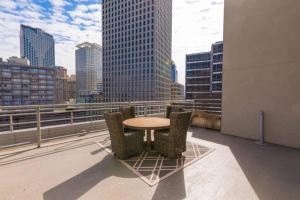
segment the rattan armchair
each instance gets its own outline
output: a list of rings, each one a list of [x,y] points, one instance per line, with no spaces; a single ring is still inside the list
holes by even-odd
[[[131,118],[135,118],[135,107],[133,106],[128,106],[126,107],[121,107],[119,108],[119,112],[122,113],[122,119],[123,121]],[[133,130],[129,128],[124,128],[125,133],[126,132],[129,132]]]
[[[166,118],[170,118],[170,114],[173,112],[184,112],[184,108],[181,106],[168,105],[166,109]]]
[[[170,115],[170,127],[169,131],[167,130],[159,131],[155,131],[154,136],[154,149],[164,156],[165,156],[169,158],[176,158],[181,157],[182,153],[186,151],[186,142],[187,132],[189,125],[190,124],[191,112],[172,112]]]
[[[119,108],[119,112],[122,113],[122,117],[123,121],[131,118],[135,118],[135,107],[133,106],[128,106],[126,107],[121,107]]]
[[[125,159],[131,156],[140,154],[143,150],[143,131],[132,131],[124,132],[123,126],[122,123],[122,114],[120,113],[105,113],[104,115],[109,132],[111,141],[112,150],[115,156],[121,159]]]

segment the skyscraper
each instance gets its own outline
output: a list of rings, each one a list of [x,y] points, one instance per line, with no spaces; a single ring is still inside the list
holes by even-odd
[[[67,99],[69,102],[71,99],[75,99],[76,97],[76,77],[75,75],[71,75],[67,77],[67,83],[66,87]]]
[[[31,65],[33,66],[54,67],[55,65],[55,45],[54,41],[53,36],[49,34],[38,28],[33,28],[28,26],[22,25],[21,24],[20,31],[20,53],[21,57],[25,57],[29,60]]]
[[[211,92],[210,88],[211,84],[211,52],[205,52],[203,53],[199,53],[186,55],[186,99],[200,99],[209,95]]]
[[[96,91],[97,89],[96,85],[98,81],[102,81],[102,49],[100,45],[94,43],[90,43],[87,42],[77,45],[76,56],[76,66],[77,96],[79,97],[88,95]]]
[[[172,0],[129,0],[125,1],[115,0],[103,0],[103,61],[104,89],[105,101],[128,101],[151,100],[163,100],[170,99],[171,77],[171,51],[172,29]]]
[[[64,103],[68,100],[67,97],[67,69],[61,66],[56,66],[55,69],[55,102],[56,104],[60,104]]]
[[[186,99],[202,99],[206,98],[215,99],[222,99],[222,82],[223,60],[223,41],[212,44],[210,52],[207,52],[191,54],[186,55]]]
[[[171,78],[172,82],[177,82],[178,80],[178,73],[176,65],[173,61],[172,63],[171,70]]]
[[[212,43],[212,48],[211,53],[212,51],[212,57],[211,61],[212,65],[212,73],[211,77],[212,81],[211,89],[213,93],[221,93],[222,91],[222,80],[223,62],[223,42],[221,41],[222,42],[217,42],[213,44]]]

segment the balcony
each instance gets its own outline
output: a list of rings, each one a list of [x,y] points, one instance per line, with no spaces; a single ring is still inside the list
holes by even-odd
[[[116,111],[119,107],[130,103],[117,103],[113,104],[91,104],[2,107],[1,116],[1,127],[10,129],[1,131],[0,135],[10,136],[12,141],[19,146],[1,146],[0,153],[0,199],[93,199],[97,196],[101,199],[252,199],[297,199],[300,195],[299,187],[300,183],[300,176],[299,172],[300,164],[300,150],[270,144],[262,146],[255,143],[254,141],[226,135],[216,131],[194,127],[189,127],[187,140],[211,148],[213,151],[199,160],[161,181],[152,187],[148,185],[102,147],[97,144],[108,139],[109,135],[102,117],[104,111]],[[164,115],[166,102],[135,102],[130,104],[136,107],[136,115]],[[173,102],[173,104],[185,105],[186,109],[195,108],[195,102]],[[41,148],[35,148],[38,143]],[[0,137],[2,143],[4,137]]]

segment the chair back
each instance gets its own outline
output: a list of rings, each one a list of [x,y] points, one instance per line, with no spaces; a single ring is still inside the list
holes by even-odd
[[[170,114],[173,112],[184,112],[184,110],[183,106],[174,106],[168,105],[166,111],[166,118],[170,118]]]
[[[135,107],[133,106],[129,106],[125,107],[120,107],[119,112],[122,113],[122,120],[126,120],[131,118],[135,118]]]
[[[122,114],[118,112],[114,113],[104,113],[104,117],[108,128],[111,140],[112,148],[113,152],[114,150],[116,145],[121,143],[124,142],[124,134],[122,122]]]
[[[169,142],[175,146],[172,146],[182,152],[186,150],[186,144],[187,132],[190,122],[191,114],[193,113],[189,112],[172,112],[170,115],[170,132],[169,136],[171,141]]]

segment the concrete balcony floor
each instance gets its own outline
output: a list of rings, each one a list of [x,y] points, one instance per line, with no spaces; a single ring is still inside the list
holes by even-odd
[[[252,141],[225,135],[212,131],[196,128],[190,128],[187,139],[197,141],[202,145],[214,148],[213,152],[191,165],[162,181],[154,187],[150,187],[146,184],[119,162],[94,143],[109,136],[106,131],[94,133],[85,136],[62,139],[44,143],[40,149],[36,149],[32,146],[14,148],[0,152],[0,199],[43,199],[48,200],[101,199],[117,200],[136,199],[169,199],[173,200],[186,199],[241,199],[245,200],[252,199],[284,199],[295,200],[300,198],[300,150],[273,145],[259,146]]]

